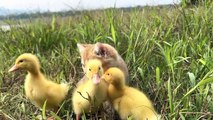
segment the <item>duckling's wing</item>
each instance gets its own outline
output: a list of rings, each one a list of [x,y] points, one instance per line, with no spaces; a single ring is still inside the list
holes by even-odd
[[[55,104],[60,104],[61,101],[64,100],[68,92],[69,87],[67,86],[69,85],[64,84],[50,83],[47,88],[46,96],[49,101]]]

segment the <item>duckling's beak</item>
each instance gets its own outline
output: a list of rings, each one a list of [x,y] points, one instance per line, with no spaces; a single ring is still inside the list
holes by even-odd
[[[107,83],[108,84],[110,83],[105,79],[104,75],[102,75],[100,79],[101,80]]]
[[[110,84],[111,81],[108,79],[107,80],[107,75],[105,74],[103,75],[102,75],[101,79],[104,79],[106,82]]]
[[[104,79],[105,80],[104,74],[103,76],[102,74],[101,79]]]
[[[93,78],[93,83],[96,84],[100,83],[100,78],[99,73],[98,75],[97,73],[93,75],[92,80]]]
[[[10,68],[8,72],[13,72],[17,70],[18,70],[18,66],[16,65],[14,65],[14,66]]]

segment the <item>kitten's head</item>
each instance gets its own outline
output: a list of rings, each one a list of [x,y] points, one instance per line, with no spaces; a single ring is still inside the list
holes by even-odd
[[[116,61],[117,59],[118,53],[115,48],[108,44],[104,43],[97,42],[96,44],[82,44],[78,43],[77,45],[80,53],[82,66],[83,68],[84,69],[86,61],[88,61],[90,59],[100,59],[103,63],[103,65],[105,61],[106,62],[110,60],[111,61]]]

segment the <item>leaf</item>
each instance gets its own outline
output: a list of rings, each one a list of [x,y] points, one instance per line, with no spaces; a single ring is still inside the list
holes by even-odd
[[[51,115],[54,119],[55,120],[61,120],[61,119],[58,115],[51,111],[50,113]]]
[[[142,68],[138,67],[138,70],[142,78],[144,78],[144,74]]]
[[[113,21],[111,18],[110,21],[111,33],[113,39],[114,45],[116,42],[116,33],[114,28]]]
[[[199,82],[198,85],[198,87],[209,83],[213,82],[213,77],[209,77],[211,78],[208,78]]]
[[[54,31],[55,29],[55,16],[53,14],[51,25],[51,30]]]
[[[160,71],[159,67],[156,67],[156,78],[157,86],[159,87],[161,83],[160,76]]]
[[[205,77],[210,76],[213,71],[213,70],[209,72],[208,72],[200,82],[194,87],[187,92],[182,99],[183,99],[192,93],[196,88],[209,83],[213,82],[213,76],[209,77],[211,78],[207,78]]]
[[[21,107],[24,113],[26,112],[25,105],[24,103],[21,103]]]
[[[169,77],[168,84],[168,90],[169,104],[171,114],[173,114],[174,110],[173,101],[172,100],[172,96],[171,83],[170,79]]]
[[[42,108],[42,118],[44,119],[48,118],[46,116],[46,111],[45,113],[46,109],[47,100],[45,100],[45,101]]]
[[[195,85],[195,77],[193,73],[189,72],[187,72],[188,75],[191,83],[194,88]]]
[[[200,59],[198,61],[204,65],[206,65],[206,62],[204,60]]]

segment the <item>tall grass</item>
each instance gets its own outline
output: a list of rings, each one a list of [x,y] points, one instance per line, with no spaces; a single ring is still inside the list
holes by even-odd
[[[79,55],[76,44],[79,43],[86,43],[105,42],[114,46],[122,56],[127,64],[130,72],[130,85],[138,88],[145,92],[153,102],[156,109],[164,119],[210,119],[213,115],[213,72],[213,61],[213,52],[212,48],[213,42],[213,4],[209,3],[187,8],[179,6],[154,7],[136,8],[129,10],[110,9],[101,11],[85,11],[78,15],[61,17],[56,14],[49,18],[43,17],[31,20],[7,21],[10,24],[21,24],[23,27],[12,28],[9,32],[0,31],[0,87],[0,119],[2,115],[7,119],[35,119],[42,115],[47,115],[40,111],[27,100],[24,95],[23,84],[24,75],[20,73],[12,74],[7,72],[9,68],[14,62],[16,57],[25,52],[30,52],[36,54],[41,61],[42,67],[42,71],[57,82],[77,82],[82,76]],[[71,106],[61,110],[65,114],[57,114],[59,119],[69,119],[73,114]],[[36,109],[39,113],[35,114]]]

